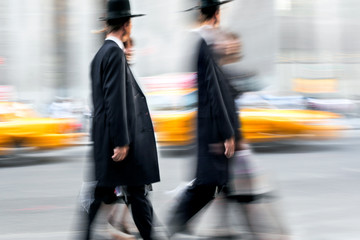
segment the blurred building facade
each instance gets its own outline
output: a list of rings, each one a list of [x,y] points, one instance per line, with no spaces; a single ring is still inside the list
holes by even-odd
[[[279,91],[296,91],[311,95],[316,93],[306,93],[306,89],[318,87],[320,92],[327,92],[321,87],[327,84],[328,93],[346,96],[356,95],[359,88],[360,40],[359,12],[360,4],[353,0],[301,0],[272,0],[268,1],[258,0],[237,0],[223,6],[222,23],[223,27],[240,35],[243,41],[243,60],[236,66],[245,71],[257,72],[258,81]],[[91,59],[103,41],[103,34],[91,34],[92,30],[102,29],[103,23],[97,19],[105,14],[106,0],[82,0],[78,1],[64,0],[1,0],[0,5],[0,85],[12,85],[17,99],[27,100],[43,104],[51,102],[55,96],[81,98],[89,104],[90,94],[89,69]],[[195,20],[194,16],[186,14],[180,11],[196,4],[195,0],[162,0],[152,1],[132,0],[133,12],[147,13],[146,17],[133,19],[133,33],[136,49],[134,71],[140,77],[150,76],[180,71],[181,62],[179,55],[185,51],[190,51],[181,38]]]
[[[89,70],[90,61],[103,41],[104,34],[92,34],[92,30],[102,29],[104,23],[97,19],[104,14],[106,7],[106,0],[83,0],[79,1],[63,0],[3,0],[0,4],[1,23],[0,28],[0,85],[12,85],[14,89],[14,98],[22,100],[28,100],[38,104],[50,103],[56,96],[62,97],[83,98],[87,103],[90,97]],[[133,18],[133,33],[136,51],[134,69],[137,76],[150,76],[181,71],[180,54],[185,51],[191,51],[181,39],[184,34],[195,21],[196,17],[190,18],[182,10],[195,5],[197,1],[187,0],[165,0],[149,1],[133,0],[132,5],[133,12],[147,13],[147,17]],[[274,13],[272,1],[257,1],[237,1],[224,5],[222,18],[224,27],[241,35],[244,42],[244,59],[240,65],[241,68],[255,70],[265,76],[271,75],[275,51]]]
[[[100,26],[97,20],[102,12],[103,3],[95,0],[77,1],[55,0],[2,0],[0,4],[0,31],[1,35],[0,42],[0,57],[2,61],[0,65],[0,85],[13,85],[12,99],[30,101],[37,105],[51,102],[56,97],[67,97],[88,98],[89,92],[89,63],[100,41],[98,36],[91,34],[91,30]]]
[[[291,0],[276,0],[276,10],[278,26],[278,40],[279,46],[277,64],[278,88],[283,90],[292,91],[297,91],[308,96],[325,97],[339,97],[354,98],[359,97],[358,91],[360,88],[359,80],[360,76],[359,66],[360,62],[360,15],[358,14],[360,10],[360,3],[355,0],[303,0],[299,1]]]

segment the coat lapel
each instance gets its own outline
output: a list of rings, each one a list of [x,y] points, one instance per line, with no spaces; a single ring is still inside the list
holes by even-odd
[[[128,64],[126,59],[125,57],[126,68],[128,68],[129,72],[131,75],[131,81],[133,86],[137,89],[140,94],[144,96],[144,94],[136,81],[134,76],[133,75],[129,65]],[[112,40],[107,40],[106,39],[105,44],[109,43],[107,44],[116,44],[116,46],[120,48],[122,51],[124,55],[125,55],[124,51],[118,46],[118,44]]]
[[[128,70],[129,68],[129,72],[131,75],[131,81],[134,88],[135,86],[135,90],[136,88],[138,92],[143,96],[145,96],[140,87],[135,79],[135,77],[134,77],[130,68],[128,64],[127,65]]]

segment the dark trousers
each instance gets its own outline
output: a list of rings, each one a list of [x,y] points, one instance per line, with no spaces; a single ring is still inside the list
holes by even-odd
[[[127,191],[129,195],[128,198],[128,204],[131,206],[132,214],[135,224],[139,231],[141,236],[145,240],[151,240],[152,223],[153,215],[153,209],[151,204],[146,195],[145,186],[128,186]],[[113,203],[117,200],[114,191],[115,187],[105,187],[97,186],[95,189],[94,200],[90,206],[88,216],[88,220],[86,225],[85,240],[91,240],[91,226],[101,205],[102,201],[107,204]]]
[[[171,236],[176,233],[184,230],[187,223],[191,218],[195,215],[205,206],[211,201],[215,198],[217,187],[216,185],[194,185],[187,188],[183,194],[171,217],[169,221],[169,231]]]

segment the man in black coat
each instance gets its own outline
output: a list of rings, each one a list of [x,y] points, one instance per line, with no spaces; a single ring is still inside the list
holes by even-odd
[[[200,9],[201,13],[201,27],[196,31],[200,37],[198,41],[197,74],[198,72],[198,106],[197,129],[197,148],[198,146],[196,178],[192,185],[186,189],[174,211],[169,222],[170,233],[174,234],[184,229],[187,222],[217,195],[222,188],[227,183],[228,177],[228,159],[234,154],[235,146],[235,141],[241,144],[242,137],[238,129],[239,125],[238,117],[234,101],[228,85],[222,72],[215,60],[211,45],[216,36],[212,35],[217,32],[214,31],[220,20],[220,5],[230,1],[208,0],[202,0],[199,6],[192,9]]]
[[[156,146],[153,127],[145,96],[138,85],[130,69],[125,57],[123,43],[130,37],[132,25],[130,18],[140,16],[131,14],[129,0],[109,0],[108,5],[108,13],[105,19],[107,26],[107,36],[103,45],[94,57],[91,66],[91,77],[94,114],[92,130],[92,138],[94,143],[95,179],[97,183],[94,194],[94,199],[89,210],[89,220],[87,226],[86,239],[90,239],[90,233],[91,225],[102,202],[107,203],[113,203],[116,199],[114,192],[116,186],[121,186],[127,197],[127,202],[131,207],[134,221],[141,235],[144,240],[151,239],[152,222],[153,214],[152,206],[147,198],[147,187],[153,183],[160,181]]]

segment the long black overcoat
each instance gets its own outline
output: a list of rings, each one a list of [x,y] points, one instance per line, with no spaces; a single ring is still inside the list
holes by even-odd
[[[197,64],[198,80],[198,106],[197,129],[197,139],[198,151],[197,162],[196,179],[195,183],[201,185],[224,185],[228,179],[228,160],[223,153],[225,149],[220,153],[214,153],[210,147],[214,145],[222,146],[225,140],[233,137],[237,140],[241,138],[239,131],[239,122],[234,100],[230,92],[229,86],[220,68],[215,61],[210,47],[207,44],[203,38],[199,42],[199,51]]]
[[[151,184],[160,180],[156,145],[153,127],[145,96],[139,87],[128,65],[123,51],[113,40],[106,40],[94,58],[91,64],[92,95],[94,111],[92,130],[92,137],[94,144],[93,152],[95,163],[95,178],[100,186],[136,185]],[[129,151],[127,156],[122,162],[114,162],[111,157],[115,147],[129,145]]]

